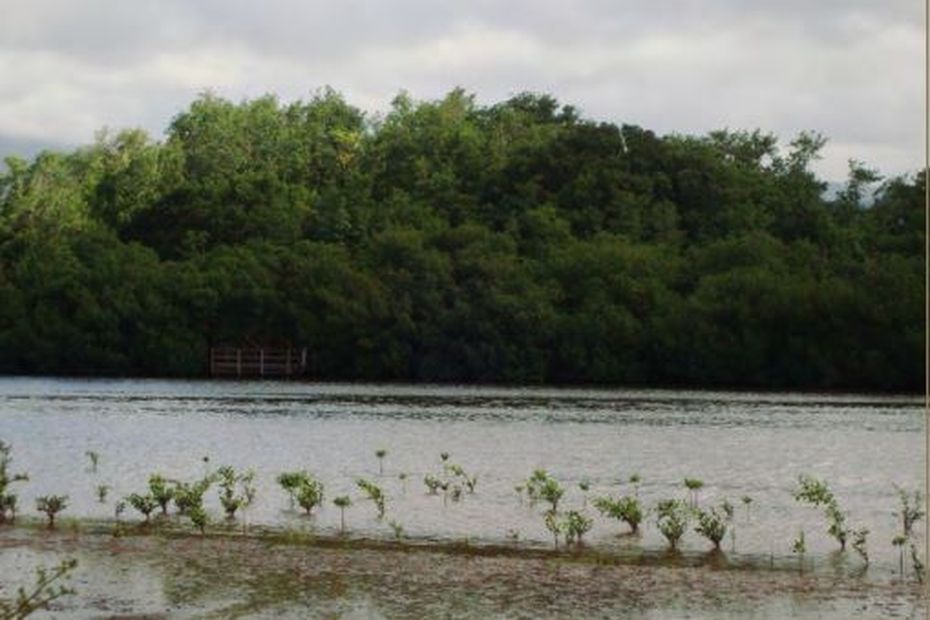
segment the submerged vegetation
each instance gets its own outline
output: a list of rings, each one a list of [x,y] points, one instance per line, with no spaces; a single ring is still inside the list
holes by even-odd
[[[861,163],[851,161],[848,182],[835,193],[811,170],[825,139],[807,132],[785,145],[762,131],[716,131],[702,136],[660,135],[643,127],[592,120],[547,95],[523,94],[486,106],[459,89],[436,101],[418,102],[401,93],[385,116],[367,115],[328,89],[308,100],[284,103],[271,96],[235,103],[206,93],[175,116],[161,142],[136,129],[102,134],[96,143],[67,153],[45,151],[31,160],[8,157],[0,181],[0,373],[206,375],[209,343],[288,343],[309,348],[308,372],[321,379],[547,383],[662,384],[920,390],[923,358],[924,244],[924,174],[885,179]]]

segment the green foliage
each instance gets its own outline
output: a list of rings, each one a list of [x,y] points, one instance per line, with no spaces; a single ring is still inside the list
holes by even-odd
[[[896,486],[895,489],[898,495],[900,506],[900,510],[896,515],[901,519],[902,531],[902,535],[906,538],[910,538],[912,534],[914,524],[924,516],[922,493],[917,489],[910,496],[905,489]]]
[[[254,483],[255,471],[249,471],[239,474],[230,466],[221,466],[217,471],[219,490],[219,499],[228,519],[233,519],[237,510],[248,506],[254,501],[255,491]]]
[[[37,611],[46,610],[53,601],[68,595],[75,594],[75,590],[59,583],[63,580],[68,579],[77,565],[77,560],[68,558],[50,570],[42,567],[36,569],[36,578],[34,583],[28,590],[24,587],[18,588],[15,599],[9,600],[0,599],[0,620],[21,620],[31,615]]]
[[[853,540],[851,545],[854,551],[859,554],[867,566],[869,563],[869,557],[867,549],[867,538],[870,531],[866,528],[860,528],[860,529],[853,531]]]
[[[357,487],[364,492],[367,496],[375,505],[377,511],[377,515],[379,519],[383,518],[385,513],[385,503],[386,499],[383,490],[378,486],[365,479],[359,478],[356,482]]]
[[[55,518],[57,514],[67,508],[68,502],[68,496],[51,495],[41,496],[36,498],[36,506],[38,511],[45,513],[48,519],[48,525],[50,529],[54,527]]]
[[[698,523],[694,531],[709,540],[713,545],[716,550],[720,550],[720,544],[727,531],[727,524],[729,517],[732,513],[732,505],[727,512],[722,505],[720,511],[714,508],[702,509],[698,509],[695,513]]]
[[[690,507],[684,501],[670,499],[659,501],[656,507],[657,527],[666,539],[671,550],[676,550],[682,537],[686,532],[691,516]]]
[[[102,484],[96,486],[96,492],[99,503],[105,503],[109,491],[111,487],[108,485]]]
[[[303,508],[307,515],[312,514],[312,510],[317,506],[322,505],[324,497],[324,489],[323,484],[307,472],[296,472],[294,476],[284,475],[285,479],[289,486],[287,487],[293,498],[300,507]],[[281,483],[281,478],[279,475],[279,483]]]
[[[145,517],[145,521],[148,522],[151,514],[159,504],[156,499],[150,495],[144,495],[133,493],[126,497],[126,502]]]
[[[525,484],[525,489],[531,501],[543,500],[550,504],[550,510],[554,512],[558,510],[558,505],[565,491],[563,487],[543,469],[536,469]]]
[[[635,533],[639,531],[639,526],[645,515],[642,507],[639,501],[636,497],[622,496],[615,500],[608,497],[604,497],[596,498],[593,503],[596,509],[605,516],[623,521],[630,527],[631,532]]]
[[[17,500],[17,496],[9,491],[9,485],[13,483],[28,480],[27,474],[23,473],[14,474],[10,472],[10,468],[12,461],[11,453],[13,448],[9,445],[0,440],[0,524],[15,519],[15,515]]]
[[[214,480],[214,476],[207,476],[199,480],[192,483],[180,481],[174,482],[173,493],[173,499],[180,515],[184,515],[190,517],[193,511],[203,507],[203,496],[212,484]]]
[[[574,544],[581,545],[583,541],[583,535],[589,531],[593,524],[592,519],[576,511],[570,510],[564,516],[559,529],[564,533],[566,544]]]
[[[43,152],[30,161],[9,157],[0,182],[0,373],[203,375],[210,343],[292,343],[326,355],[312,355],[310,373],[321,379],[677,384],[814,388],[921,389],[923,335],[924,173],[883,180],[864,163],[852,162],[847,187],[833,199],[810,169],[825,141],[818,133],[802,133],[785,148],[763,131],[716,131],[704,136],[657,135],[643,128],[585,119],[550,96],[524,93],[486,107],[459,89],[434,102],[398,97],[385,117],[367,116],[329,89],[287,104],[270,95],[237,103],[204,94],[175,116],[160,143],[139,130],[103,133],[94,145],[65,153]]]
[[[379,463],[379,474],[383,476],[383,461],[387,454],[387,449],[379,449],[375,451],[375,455],[378,459]]]
[[[822,481],[807,475],[801,475],[794,496],[797,501],[810,504],[816,507],[822,507],[829,524],[828,533],[840,544],[841,550],[845,549],[850,530],[846,523],[846,515],[841,509],[836,498],[825,481]]]
[[[201,535],[205,535],[205,530],[209,520],[208,516],[202,505],[195,505],[189,509],[188,514],[192,524],[200,531]]]
[[[168,506],[175,496],[175,488],[169,486],[167,480],[159,474],[152,474],[148,480],[149,492],[151,496],[161,509],[163,515],[168,515]]]

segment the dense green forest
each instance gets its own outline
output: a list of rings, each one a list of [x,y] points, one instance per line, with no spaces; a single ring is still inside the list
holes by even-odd
[[[810,168],[825,140],[816,133],[803,133],[786,146],[762,131],[719,131],[703,136],[659,135],[639,127],[588,120],[548,95],[523,94],[487,107],[459,89],[438,101],[418,102],[401,93],[385,115],[366,115],[329,89],[305,101],[285,104],[270,96],[236,104],[207,93],[174,118],[161,141],[139,130],[103,133],[93,145],[67,153],[43,152],[33,159],[8,158],[0,177],[0,373],[191,376],[205,374],[210,345],[262,343],[309,347],[311,377],[326,379],[540,383],[579,383],[922,390],[924,371],[924,172],[885,180],[861,163],[851,162],[848,184],[832,196]]]

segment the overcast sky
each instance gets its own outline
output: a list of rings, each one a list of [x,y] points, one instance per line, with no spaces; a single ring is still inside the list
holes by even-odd
[[[234,100],[274,92],[285,100],[307,97],[320,86],[331,85],[352,104],[369,111],[385,111],[396,92],[404,88],[416,99],[433,99],[460,85],[486,104],[525,90],[549,93],[580,108],[585,117],[639,125],[663,133],[701,133],[720,128],[762,128],[788,141],[800,130],[814,129],[830,139],[817,170],[828,180],[843,180],[849,158],[861,159],[887,175],[916,170],[924,163],[924,0],[664,0],[660,2],[612,0],[341,0],[59,0],[4,0],[0,5],[0,154],[91,142],[97,128],[141,126],[159,138],[173,115],[205,88]]]

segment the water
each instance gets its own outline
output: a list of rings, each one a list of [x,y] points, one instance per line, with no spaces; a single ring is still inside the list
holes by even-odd
[[[144,492],[149,473],[157,471],[170,478],[193,479],[221,463],[257,471],[258,499],[245,516],[250,522],[338,530],[339,510],[330,503],[336,495],[349,494],[355,503],[346,513],[347,528],[360,535],[393,536],[387,520],[399,522],[408,536],[438,539],[507,542],[515,533],[525,545],[551,545],[542,517],[543,507],[521,502],[514,489],[536,468],[545,468],[568,489],[561,507],[586,510],[596,521],[586,541],[610,549],[660,549],[665,545],[650,514],[639,538],[617,536],[626,526],[599,516],[577,486],[583,479],[592,483],[587,497],[634,492],[626,481],[633,472],[641,475],[640,497],[648,507],[665,497],[687,497],[681,481],[687,476],[704,480],[699,503],[709,505],[728,497],[736,506],[736,553],[759,558],[787,558],[799,529],[805,530],[809,555],[815,563],[858,562],[852,554],[838,559],[820,511],[796,504],[791,493],[799,474],[808,473],[828,480],[854,528],[869,527],[870,575],[891,574],[898,566],[898,552],[890,543],[898,528],[894,483],[913,490],[924,488],[924,419],[921,399],[900,396],[781,394],[648,390],[525,389],[473,387],[113,380],[0,379],[0,439],[13,444],[14,471],[28,471],[31,481],[17,486],[22,511],[31,512],[36,495],[69,494],[68,516],[112,517],[114,501],[132,492]],[[292,509],[273,479],[282,471],[306,468],[325,483],[326,503],[310,521]],[[441,472],[440,452],[479,478],[475,493],[457,502],[426,494],[423,475]],[[354,480],[363,476],[383,486],[388,495],[386,520],[376,520],[374,507],[359,495]],[[708,543],[690,531],[682,542],[685,551],[707,550]],[[106,504],[97,503],[95,489],[99,483],[113,486]],[[213,518],[222,518],[215,491],[211,491],[207,502]],[[99,471],[91,472],[87,450],[100,453]],[[387,449],[382,476],[374,452]],[[754,498],[748,514],[739,499],[744,494]]]

